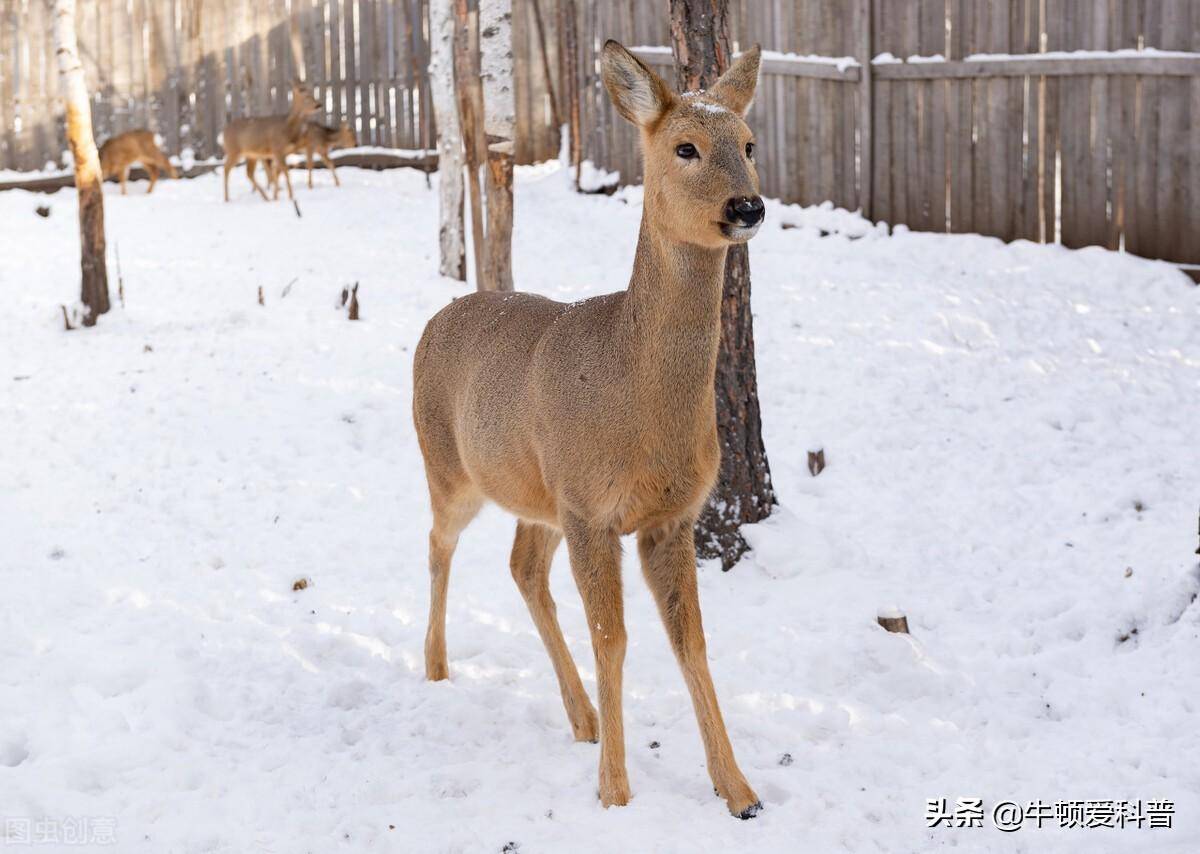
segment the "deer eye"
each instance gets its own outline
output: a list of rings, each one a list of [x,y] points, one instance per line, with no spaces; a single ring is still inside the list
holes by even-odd
[[[748,142],[745,147],[745,151],[747,158],[753,159],[755,148],[755,144],[752,142]]]
[[[689,143],[684,143],[677,146],[675,150],[676,154],[681,158],[687,160],[698,158],[699,154],[695,146]]]

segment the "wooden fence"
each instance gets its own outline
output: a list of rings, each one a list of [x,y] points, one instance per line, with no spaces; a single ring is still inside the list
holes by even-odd
[[[915,229],[961,232],[1127,249],[1141,255],[1200,265],[1200,0],[730,0],[733,39],[741,47],[759,41],[768,51],[758,98],[749,118],[759,137],[759,166],[765,194],[804,204],[826,201]],[[79,0],[81,46],[93,88],[97,137],[142,124],[162,132],[172,153],[188,147],[200,158],[218,155],[216,136],[227,117],[286,108],[287,81],[300,60],[330,119],[348,118],[365,144],[414,149],[431,149],[434,136],[425,71],[428,59],[426,0]],[[640,54],[670,77],[667,0],[575,0],[578,54],[560,57],[559,0],[540,0],[554,91],[561,100],[565,72],[579,79],[585,157],[633,182],[641,179],[634,132],[613,112],[598,78],[596,51],[606,37],[645,48]],[[0,0],[0,168],[32,169],[59,158],[63,143],[45,0]],[[555,156],[558,139],[530,0],[513,0],[519,163]],[[934,57],[939,61],[889,61],[886,57]]]
[[[316,89],[327,121],[348,120],[362,145],[424,150],[436,147],[427,77],[429,56],[427,0],[78,0],[77,24],[81,52],[93,101],[93,118],[97,140],[133,127],[148,127],[162,134],[169,154],[190,150],[197,159],[221,156],[217,137],[229,117],[287,111],[290,80],[302,65],[305,80]],[[59,162],[66,149],[47,0],[0,0],[0,168],[31,170]],[[514,13],[515,68],[520,162],[553,157],[557,152],[557,129],[551,120],[543,68],[529,0],[518,0]],[[552,62],[558,64],[553,31],[546,39]]]
[[[919,230],[983,233],[1000,237],[1124,248],[1139,255],[1200,265],[1200,0],[731,0],[733,38],[740,47],[759,42],[769,49],[750,123],[757,133],[759,167],[765,194],[806,204],[828,201]],[[590,55],[583,58],[586,154],[600,166],[619,171],[625,181],[641,180],[634,134],[614,113],[599,85]],[[595,3],[579,21],[585,45],[611,34],[628,44],[654,47],[670,44],[665,14],[642,4]],[[668,75],[672,61],[668,51],[640,50],[642,58]]]

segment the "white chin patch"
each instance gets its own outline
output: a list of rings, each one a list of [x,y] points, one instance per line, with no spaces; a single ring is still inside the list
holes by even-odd
[[[722,230],[724,235],[729,239],[735,241],[745,241],[750,239],[755,236],[761,225],[761,223],[751,226],[735,226],[728,224],[723,225]]]

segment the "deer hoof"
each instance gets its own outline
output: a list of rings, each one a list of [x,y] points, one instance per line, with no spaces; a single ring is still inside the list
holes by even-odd
[[[599,793],[602,806],[606,808],[614,806],[626,806],[631,798],[630,788],[626,779],[605,784],[602,782]]]
[[[746,808],[736,815],[740,820],[746,820],[754,818],[763,808],[761,801],[757,801]]]

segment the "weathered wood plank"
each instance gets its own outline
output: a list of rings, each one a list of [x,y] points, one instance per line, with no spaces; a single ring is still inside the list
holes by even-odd
[[[884,80],[963,79],[983,79],[1031,75],[1054,76],[1137,75],[1191,77],[1200,74],[1200,53],[1195,56],[1135,56],[1125,55],[1101,58],[1043,59],[1027,58],[911,63],[888,63],[876,65],[873,70],[874,77]],[[858,69],[847,69],[847,77]]]

